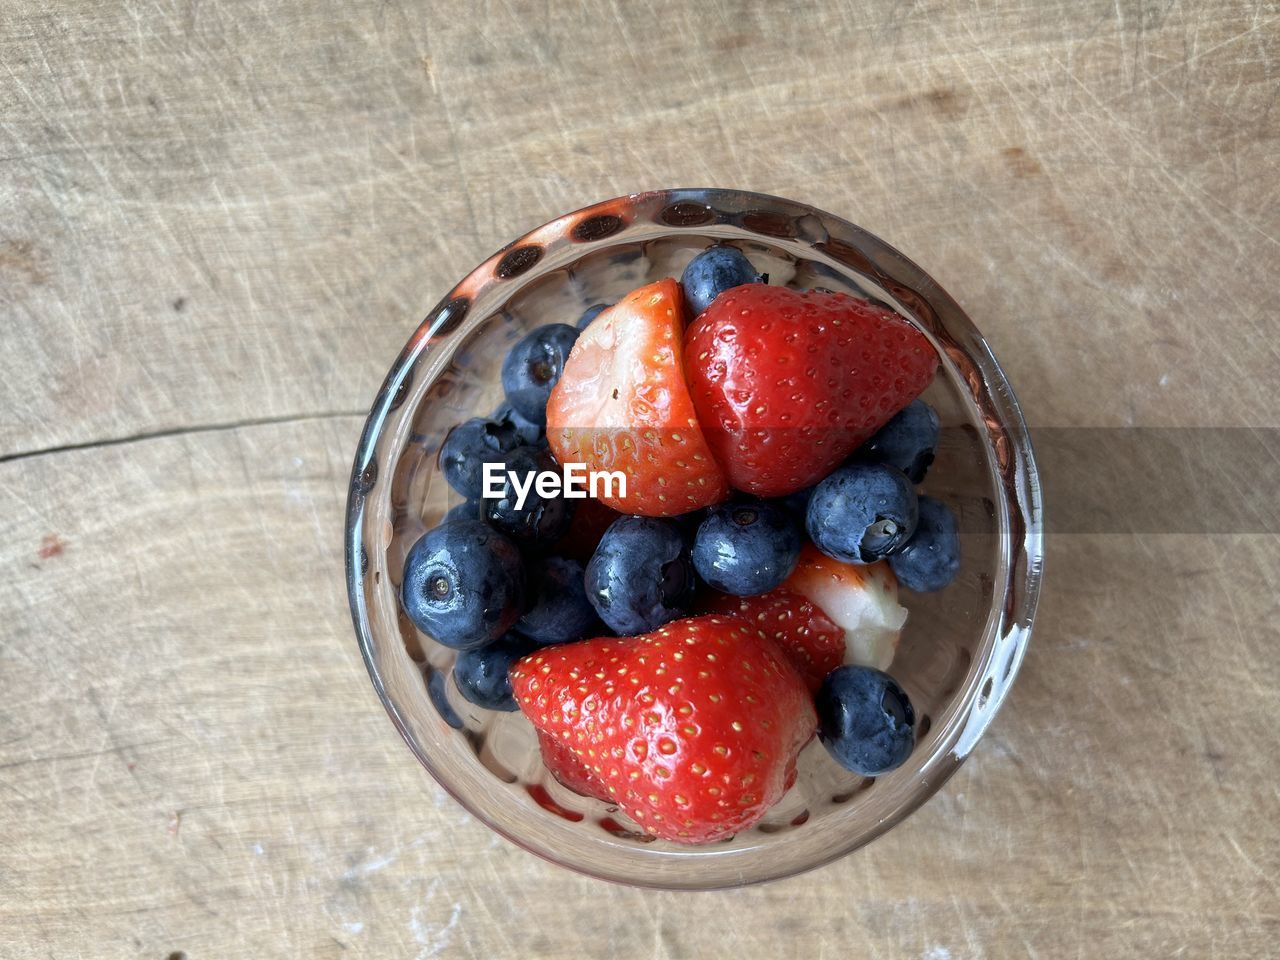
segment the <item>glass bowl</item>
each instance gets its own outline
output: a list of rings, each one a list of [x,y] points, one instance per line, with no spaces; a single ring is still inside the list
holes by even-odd
[[[428,314],[395,361],[375,401],[356,452],[346,518],[346,571],[355,631],[374,686],[396,726],[423,765],[470,813],[525,849],[574,870],[615,882],[663,888],[716,888],[777,879],[833,861],[884,833],[935,793],[972,750],[1009,691],[1027,646],[1041,575],[1041,496],[1026,428],[1008,382],[982,336],[953,300],[913,262],[868,232],[828,213],[784,199],[731,190],[677,188],[618,198],[560,217],[508,245],[469,274]],[[490,414],[501,401],[499,370],[506,349],[528,328],[552,321],[573,322],[589,304],[614,301],[641,284],[680,273],[691,256],[715,241],[735,243],[774,284],[826,287],[882,302],[916,323],[938,350],[941,370],[924,397],[940,411],[944,439],[923,489],[951,505],[961,520],[963,561],[958,579],[936,594],[900,593],[910,613],[892,670],[918,711],[918,745],[904,766],[877,779],[863,778],[838,768],[815,739],[801,753],[796,784],[757,825],[727,840],[699,848],[648,838],[615,807],[568,792],[542,766],[532,727],[522,715],[481,711],[460,698],[447,675],[455,653],[418,632],[401,610],[397,595],[406,551],[457,500],[437,468],[437,451],[448,429],[467,417]]]

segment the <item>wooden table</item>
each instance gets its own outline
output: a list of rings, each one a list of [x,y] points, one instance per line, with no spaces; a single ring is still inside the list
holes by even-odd
[[[1279,550],[1274,529],[1139,533],[1095,525],[1050,536],[1041,618],[1017,690],[974,757],[924,810],[870,848],[807,877],[732,893],[668,894],[604,886],[543,864],[473,822],[420,770],[379,707],[352,640],[341,575],[340,527],[349,463],[364,411],[411,327],[453,281],[510,238],[561,211],[629,191],[673,185],[737,185],[810,202],[860,222],[928,267],[987,332],[1035,428],[1280,426],[1275,337],[1280,306],[1280,10],[1274,2],[1046,2],[820,4],[438,3],[211,0],[8,0],[0,9],[0,807],[0,954],[8,958],[904,956],[926,960],[1011,956],[1262,957],[1280,950]],[[1045,473],[1048,503],[1073,484],[1069,465]]]

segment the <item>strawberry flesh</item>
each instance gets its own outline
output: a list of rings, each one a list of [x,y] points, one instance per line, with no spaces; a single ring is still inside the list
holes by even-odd
[[[781,588],[802,596],[813,604],[842,631],[844,637],[842,662],[887,670],[894,658],[908,613],[899,603],[897,579],[886,561],[868,565],[847,564],[827,556],[810,544],[805,544],[794,571]]]
[[[728,492],[727,482],[703,436],[684,377],[682,347],[683,305],[678,284],[669,278],[640,288],[600,314],[578,338],[547,404],[547,439],[560,463],[583,463],[589,471],[619,471],[626,477],[626,497],[599,491],[601,501],[618,511],[649,516],[677,516],[724,500]]]

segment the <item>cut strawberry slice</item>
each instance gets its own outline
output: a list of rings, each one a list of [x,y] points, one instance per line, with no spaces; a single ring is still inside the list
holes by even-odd
[[[844,662],[887,670],[893,660],[908,611],[899,604],[897,579],[885,561],[865,566],[845,564],[821,553],[811,544],[805,544],[795,570],[782,587],[808,599],[844,632]]]
[[[619,471],[625,476],[626,496],[599,490],[602,502],[621,512],[651,516],[674,516],[722,501],[728,494],[726,478],[714,459],[697,420],[684,377],[682,350],[682,301],[678,284],[670,278],[638,289],[598,316],[578,338],[547,405],[547,438],[560,463],[583,463],[589,471]]]

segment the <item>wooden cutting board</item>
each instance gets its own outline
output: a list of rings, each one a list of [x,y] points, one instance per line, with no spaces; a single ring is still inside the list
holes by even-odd
[[[510,238],[562,211],[629,191],[676,185],[738,186],[807,201],[861,223],[924,264],[989,336],[1035,428],[1278,427],[1275,338],[1280,302],[1280,10],[1274,2],[733,3],[682,4],[249,0],[9,0],[0,9],[0,902],[0,955],[26,958],[429,957],[1205,957],[1259,958],[1280,952],[1278,541],[1265,522],[1132,526],[1081,515],[1054,531],[1055,488],[1070,493],[1110,465],[1061,455],[1045,475],[1051,529],[1042,614],[1016,691],[970,762],[920,813],[867,850],[811,875],[747,891],[692,895],[645,892],[591,882],[541,863],[469,819],[417,766],[378,705],[351,638],[341,578],[340,527],[347,473],[364,410],[415,321],[456,279]]]

